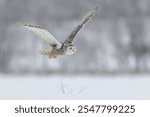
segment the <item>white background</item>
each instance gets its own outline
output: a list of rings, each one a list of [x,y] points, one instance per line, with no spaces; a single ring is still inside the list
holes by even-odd
[[[77,101],[78,100],[66,101],[62,100],[62,101],[55,100],[48,101],[48,100],[43,101],[38,100],[34,101],[33,100],[27,101],[28,100],[16,101],[8,101],[4,100],[6,101],[0,101],[0,116],[5,117],[61,117],[92,117],[109,117],[107,116],[114,117],[118,116],[121,117],[149,117],[150,115],[149,107],[150,103],[150,101],[135,101],[129,100],[131,101],[119,100],[114,101],[110,100],[98,100],[92,101],[88,100],[84,101],[83,100]],[[135,113],[130,114],[126,113],[127,114],[115,113],[117,114],[111,113],[106,113],[108,112],[101,114],[103,113],[92,114],[94,113],[82,114],[78,114],[77,111],[72,112],[69,114],[55,114],[51,113],[47,114],[15,114],[15,107],[19,107],[17,106],[21,105],[25,107],[35,106],[42,107],[48,107],[52,106],[59,107],[66,105],[68,105],[71,109],[75,108],[73,109],[77,110],[78,105],[135,105]]]

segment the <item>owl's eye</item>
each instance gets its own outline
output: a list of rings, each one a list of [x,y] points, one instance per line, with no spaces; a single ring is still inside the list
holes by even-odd
[[[73,49],[71,46],[70,49]]]

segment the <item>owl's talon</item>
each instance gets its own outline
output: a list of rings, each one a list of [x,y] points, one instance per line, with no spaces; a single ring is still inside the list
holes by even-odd
[[[49,55],[49,51],[41,50],[43,51],[39,51],[40,54],[45,55],[43,56]]]

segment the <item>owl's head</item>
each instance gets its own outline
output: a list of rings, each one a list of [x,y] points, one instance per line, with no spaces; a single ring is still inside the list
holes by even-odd
[[[71,55],[75,53],[76,51],[76,47],[74,45],[70,45],[66,47],[65,52],[66,55]]]

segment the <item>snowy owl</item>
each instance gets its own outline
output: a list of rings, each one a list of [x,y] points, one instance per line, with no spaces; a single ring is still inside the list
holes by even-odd
[[[46,50],[39,51],[41,55],[42,53],[42,55],[47,56],[51,59],[52,58],[57,58],[58,56],[65,55],[71,55],[75,53],[76,52],[76,48],[73,44],[75,37],[79,31],[91,18],[95,16],[97,9],[97,7],[88,12],[82,20],[80,24],[75,27],[74,29],[64,42],[59,42],[51,33],[44,29],[37,26],[29,25],[30,24],[19,23],[19,25],[31,31],[41,38],[41,39],[45,40],[45,42],[49,45],[49,49],[47,50]]]

